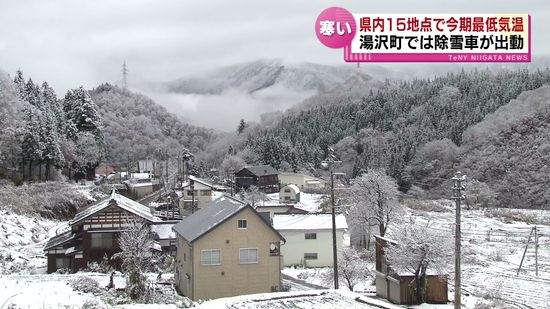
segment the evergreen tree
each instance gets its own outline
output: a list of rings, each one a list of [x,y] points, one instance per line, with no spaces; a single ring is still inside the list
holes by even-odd
[[[247,125],[245,121],[243,120],[245,119],[241,119],[237,129],[238,134],[240,134],[246,129]]]

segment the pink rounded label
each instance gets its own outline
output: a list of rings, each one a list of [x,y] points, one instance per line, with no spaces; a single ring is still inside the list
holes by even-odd
[[[344,8],[336,7],[330,7],[321,12],[316,21],[315,28],[315,32],[319,40],[326,46],[332,48],[341,48],[351,44],[356,31],[356,23],[352,14]]]

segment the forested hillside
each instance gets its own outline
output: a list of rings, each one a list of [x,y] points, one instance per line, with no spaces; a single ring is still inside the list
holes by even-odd
[[[69,90],[63,98],[58,98],[47,82],[36,84],[31,78],[25,79],[22,72],[17,71],[13,80],[6,74],[0,73],[0,125],[2,129],[0,133],[0,178],[9,178],[16,181],[27,180],[46,180],[57,179],[61,171],[72,178],[84,178],[93,179],[95,167],[102,161],[117,163],[127,162],[129,156],[134,160],[156,157],[162,157],[166,154],[172,157],[186,148],[193,152],[201,151],[210,142],[214,134],[212,130],[195,127],[185,124],[147,97],[105,84],[89,92],[82,87]]]
[[[526,92],[486,117],[483,121],[467,129],[463,136],[463,143],[459,148],[448,140],[430,142],[422,147],[410,165],[410,174],[414,183],[426,189],[430,189],[433,197],[444,196],[450,185],[449,179],[456,170],[460,170],[466,174],[470,180],[467,185],[471,197],[485,203],[514,208],[536,208],[547,207],[550,198],[548,187],[550,180],[550,86],[545,86],[538,89]]]
[[[406,171],[408,166],[420,147],[428,142],[447,138],[459,147],[463,142],[463,133],[468,127],[481,121],[484,117],[518,96],[521,92],[538,88],[550,81],[550,70],[538,71],[525,70],[501,71],[494,73],[487,70],[467,73],[450,74],[430,80],[422,79],[401,82],[395,85],[390,85],[386,90],[362,97],[359,102],[351,100],[348,104],[342,104],[316,107],[284,116],[276,126],[248,133],[247,152],[251,147],[258,156],[260,161],[278,168],[287,161],[292,167],[318,166],[326,156],[328,147],[332,146],[343,161],[343,168],[352,178],[367,169],[377,167],[385,168],[390,175],[398,180],[401,190],[407,190],[412,184],[413,180]]]
[[[196,153],[205,148],[207,144],[211,143],[214,136],[214,130],[197,127],[184,123],[175,116],[149,98],[140,94],[130,92],[108,84],[104,84],[96,88],[89,93],[96,104],[103,120],[106,150],[106,160],[117,163],[126,162],[128,155],[134,159],[140,159],[158,156],[166,151],[171,156],[177,155],[184,147],[189,149],[192,153]]]

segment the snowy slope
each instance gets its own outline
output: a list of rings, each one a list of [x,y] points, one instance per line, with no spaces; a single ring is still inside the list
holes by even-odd
[[[289,64],[277,59],[271,59],[267,60],[261,60],[225,67],[210,73],[203,76],[188,77],[170,82],[165,85],[169,91],[184,94],[219,94],[230,88],[239,89],[251,93],[277,85],[281,85],[288,89],[301,91],[308,90],[313,90],[326,91],[343,82],[352,74],[353,70],[351,67],[335,67],[309,63]]]
[[[6,210],[0,210],[0,274],[6,274],[15,273],[22,274],[45,273],[46,259],[42,250],[47,240],[63,223],[56,221],[49,220],[38,217],[32,217],[14,214]]]

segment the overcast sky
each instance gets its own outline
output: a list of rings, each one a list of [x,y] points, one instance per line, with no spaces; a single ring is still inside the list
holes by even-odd
[[[173,79],[199,71],[260,58],[280,58],[293,62],[309,61],[327,64],[343,64],[342,51],[325,48],[317,40],[313,31],[315,19],[322,10],[336,4],[331,1],[240,1],[176,0],[172,1],[150,0],[58,1],[54,0],[18,1],[0,0],[0,69],[12,74],[19,68],[37,81],[48,80],[60,95],[69,88],[81,85],[91,88],[102,82],[117,82],[120,78],[120,66],[125,59],[130,69],[130,79],[158,81]],[[382,13],[491,13],[522,12],[531,13],[533,21],[533,52],[537,54],[548,53],[550,44],[550,27],[546,22],[550,17],[550,3],[546,0],[475,0],[369,1],[341,1],[337,4],[355,13],[377,12]]]

